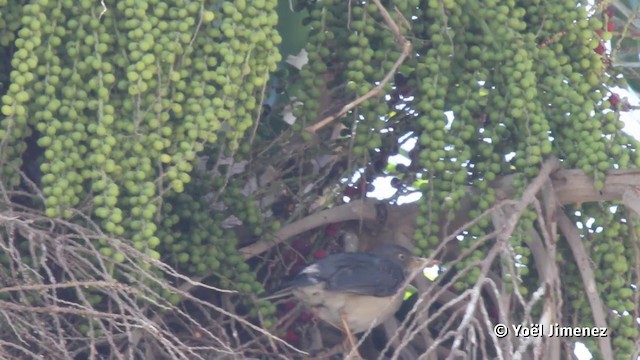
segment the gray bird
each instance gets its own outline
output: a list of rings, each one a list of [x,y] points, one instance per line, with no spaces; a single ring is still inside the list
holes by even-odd
[[[263,299],[272,299],[292,294],[310,308],[319,318],[340,329],[344,330],[352,346],[354,345],[353,333],[360,333],[383,322],[397,311],[401,305],[407,276],[420,267],[428,266],[423,258],[414,257],[408,249],[394,244],[383,244],[366,253],[362,252],[340,253],[330,255],[306,267],[291,280],[269,294]]]

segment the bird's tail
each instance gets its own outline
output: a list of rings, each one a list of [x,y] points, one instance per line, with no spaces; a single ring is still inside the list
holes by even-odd
[[[292,293],[293,287],[289,285],[291,284],[287,284],[284,286],[276,287],[276,288],[266,292],[263,294],[259,296],[259,300],[273,300],[286,297],[292,295]]]
[[[268,291],[261,295],[258,299],[261,300],[274,300],[293,295],[292,293],[294,286],[292,281],[288,281]]]
[[[261,300],[271,300],[281,298],[292,295],[292,292],[294,289],[308,286],[315,285],[318,283],[315,279],[304,276],[298,276],[293,279],[263,294],[258,298]]]

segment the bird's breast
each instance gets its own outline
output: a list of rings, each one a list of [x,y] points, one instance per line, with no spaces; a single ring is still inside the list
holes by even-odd
[[[400,295],[389,297],[380,297],[356,295],[348,295],[344,302],[344,308],[343,312],[347,315],[347,322],[351,330],[355,333],[363,332],[371,327],[375,327],[386,320],[396,312],[402,304],[403,298],[400,293]]]
[[[325,293],[324,297],[316,297],[314,301],[308,301],[307,304],[314,307],[314,311],[319,318],[339,328],[342,327],[341,313],[345,315],[348,326],[353,333],[359,333],[378,325],[394,314],[399,308],[402,302],[402,296],[388,297],[379,297],[340,293]]]

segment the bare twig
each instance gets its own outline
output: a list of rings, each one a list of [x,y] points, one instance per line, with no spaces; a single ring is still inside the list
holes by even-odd
[[[314,133],[348,112],[372,97],[379,96],[384,88],[394,75],[400,66],[410,54],[412,46],[410,42],[406,41],[403,46],[401,54],[385,77],[380,81],[381,82],[368,92],[355,100],[343,106],[339,111],[320,120],[312,125],[308,126],[305,130],[309,132]]]
[[[165,264],[153,259],[124,242],[109,237],[99,231],[98,227],[86,218],[87,225],[83,226],[60,219],[49,219],[34,213],[11,211],[0,213],[0,221],[5,228],[13,230],[0,233],[0,252],[12,254],[16,236],[20,235],[27,239],[35,268],[31,267],[19,256],[11,256],[8,263],[17,273],[11,276],[18,285],[6,286],[0,290],[4,295],[21,299],[20,303],[5,300],[0,302],[0,314],[9,326],[0,329],[5,342],[44,344],[61,355],[50,354],[52,359],[72,358],[83,354],[93,358],[97,358],[96,347],[107,348],[111,357],[119,359],[133,358],[135,353],[147,352],[146,358],[157,358],[160,353],[176,359],[205,359],[201,353],[205,348],[216,353],[237,356],[240,350],[224,339],[224,322],[235,321],[245,330],[262,336],[295,352],[305,354],[239,315],[196,297],[169,284],[165,278],[182,279],[190,286],[204,286],[215,292],[214,288],[191,280]],[[166,300],[166,292],[177,294],[205,311],[220,315],[214,327],[222,332],[222,337],[209,330],[202,321]],[[213,346],[192,348],[166,321],[169,313],[186,328],[199,334]],[[96,246],[100,242],[125,255],[124,261],[116,262],[102,255]],[[65,273],[65,280],[56,279],[48,263],[54,263]],[[100,302],[101,306],[108,305],[107,309],[95,307],[88,294],[99,294],[104,298]],[[89,320],[89,332],[78,331],[79,322],[83,319]],[[114,269],[123,277],[116,281],[110,277]],[[51,230],[41,229],[42,224],[52,223]],[[44,270],[44,276],[38,276],[37,267]],[[4,356],[0,349],[0,357],[11,358],[16,356]],[[61,295],[75,292],[75,297]],[[96,331],[106,335],[97,338]],[[38,293],[35,301],[30,294]],[[14,346],[14,355],[20,351]],[[151,265],[147,269],[143,263]]]

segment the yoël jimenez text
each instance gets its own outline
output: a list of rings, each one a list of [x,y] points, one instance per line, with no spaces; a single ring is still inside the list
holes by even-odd
[[[544,324],[521,325],[523,324],[515,325],[511,326],[516,337],[540,337],[544,336],[551,337],[606,337],[608,334],[606,327],[583,327],[561,326],[557,323],[546,326],[546,332]]]

